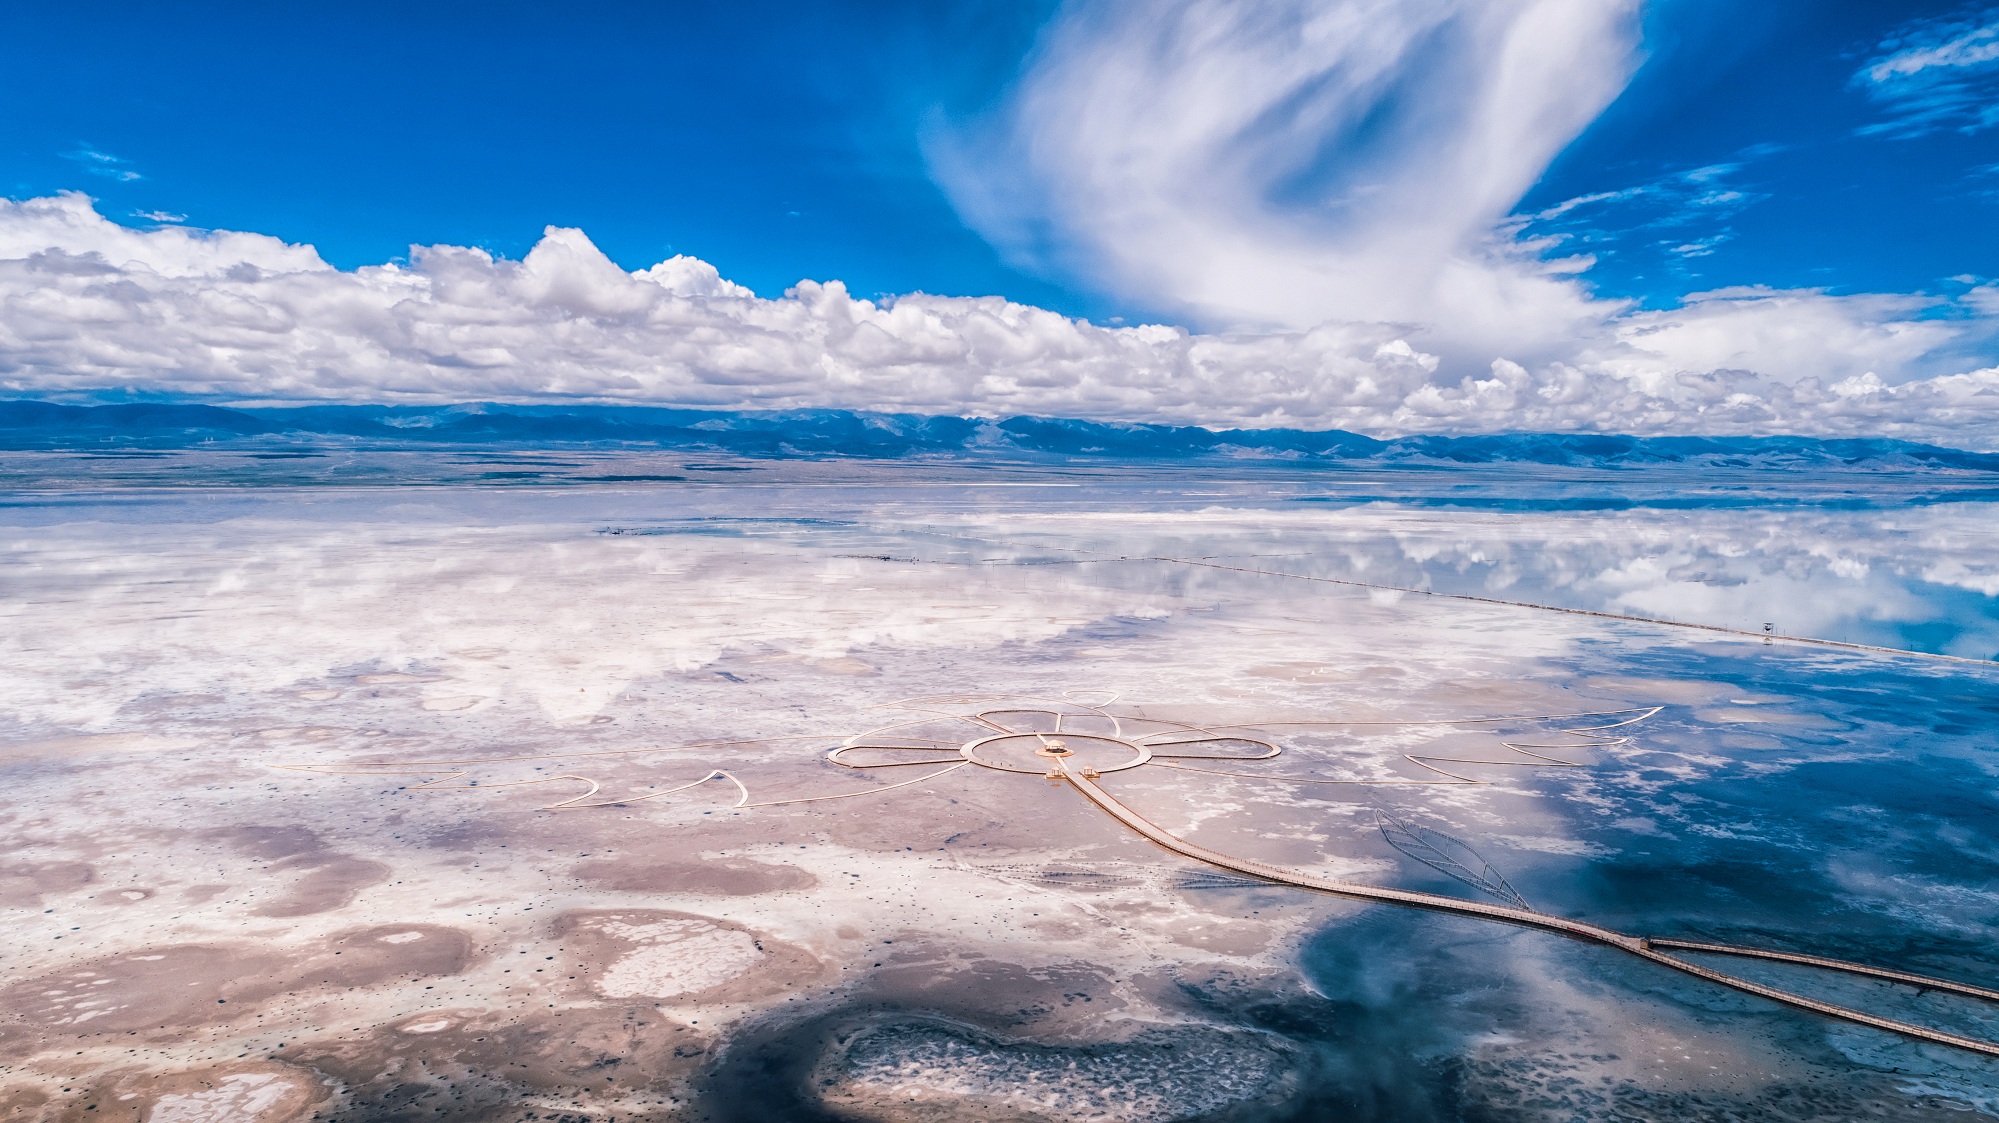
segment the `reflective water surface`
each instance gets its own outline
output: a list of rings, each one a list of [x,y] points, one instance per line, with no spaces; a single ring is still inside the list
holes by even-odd
[[[1999,716],[1999,519],[1980,481],[1936,475],[1406,469],[824,463],[451,453],[306,457],[9,455],[0,466],[0,766],[5,772],[0,1104],[9,1118],[254,1119],[1770,1119],[1999,1113],[1999,1061],[1798,1011],[1546,932],[1270,886],[1158,848],[1035,768],[1040,738],[1068,733],[1107,791],[1180,839],[1275,868],[1529,907],[1631,934],[1799,951],[1993,987],[1999,839],[1992,749]],[[1724,968],[1790,991],[1971,1037],[1999,1041],[1999,1012],[1974,1001],[1775,963]],[[1652,710],[1611,737],[1577,716]],[[1907,656],[1762,638],[1770,633],[1907,650]],[[1216,739],[1205,761],[1174,741]],[[846,741],[886,747],[827,760]]]

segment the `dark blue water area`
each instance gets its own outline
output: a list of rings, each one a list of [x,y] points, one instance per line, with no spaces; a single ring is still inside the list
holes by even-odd
[[[1562,819],[1573,853],[1525,851],[1430,804],[1427,824],[1449,831],[1490,862],[1537,909],[1635,935],[1737,945],[1837,958],[1999,990],[1999,671],[1892,658],[1664,645],[1606,656],[1574,673],[1724,686],[1712,703],[1669,704],[1620,747],[1593,751],[1589,768],[1524,770],[1504,780]],[[1797,1011],[1643,962],[1617,950],[1508,926],[1385,906],[1371,906],[1320,931],[1301,955],[1302,972],[1356,1028],[1355,1049],[1372,1040],[1432,1061],[1422,1068],[1432,1092],[1462,1117],[1479,1117],[1478,1103],[1574,1093],[1574,1118],[1641,1118],[1642,1082],[1617,1092],[1619,1062],[1577,1060],[1550,1021],[1611,1041],[1636,1024],[1695,1025],[1695,1038],[1740,1052],[1746,1040],[1788,1058],[1762,1088],[1714,1116],[1666,1111],[1659,1118],[1928,1117],[1927,1110],[1999,1112],[1999,1061]],[[1999,1006],[1802,968],[1711,956],[1706,966],[1872,1013],[1990,1040],[1999,1034]],[[1385,883],[1471,899],[1479,893],[1412,860]],[[1474,1046],[1499,1037],[1535,1045],[1502,1065]]]
[[[1881,939],[1884,952],[1934,946],[1940,954],[1978,954],[1989,977],[1999,969],[1999,784],[1999,670],[1967,669],[1900,659],[1770,650],[1749,657],[1681,648],[1634,653],[1618,668],[1625,673],[1728,684],[1756,705],[1669,706],[1634,734],[1634,744],[1550,785],[1584,784],[1594,813],[1571,820],[1578,837],[1614,854],[1584,867],[1562,904],[1622,929],[1664,936],[1725,935],[1851,941],[1825,954],[1863,952]]]
[[[1941,949],[1991,947],[1988,969],[1999,973],[1999,949],[1989,939],[1999,928],[1999,672],[1922,665],[1914,661],[1772,651],[1753,658],[1680,651],[1633,656],[1627,668],[1731,685],[1761,704],[1743,709],[1744,723],[1706,720],[1691,707],[1670,706],[1636,736],[1636,745],[1588,770],[1586,780],[1597,813],[1572,821],[1580,837],[1615,851],[1614,858],[1588,864],[1566,904],[1620,926],[1659,935],[1767,934],[1773,937],[1853,940],[1852,952],[1885,937],[1896,950],[1927,942]]]
[[[1999,662],[1999,598],[1960,588],[1912,580],[1906,587],[1911,594],[1934,606],[1932,618],[1900,621],[1853,621],[1841,631],[1851,641],[1925,652],[1954,652]]]
[[[1782,656],[1757,659],[1672,660],[1681,674],[1737,685],[1769,710],[1818,719],[1811,728],[1756,722],[1753,733],[1721,733],[1713,722],[1668,709],[1655,732],[1638,737],[1638,752],[1598,766],[1589,793],[1598,813],[1574,819],[1577,835],[1609,852],[1561,877],[1538,873],[1526,879],[1557,909],[1633,933],[1803,952],[1991,987],[1999,974],[1999,691],[1999,676],[1872,660]],[[1930,1009],[1910,993],[1882,994],[1864,1005],[1877,1014],[1984,1036],[1957,1011]],[[1797,984],[1820,996],[1840,980],[1824,976]]]

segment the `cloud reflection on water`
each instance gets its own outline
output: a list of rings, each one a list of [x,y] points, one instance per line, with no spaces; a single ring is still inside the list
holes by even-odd
[[[949,691],[1046,696],[1084,687],[1209,722],[1310,715],[1389,721],[1667,707],[1628,743],[1585,749],[1576,768],[1489,768],[1476,786],[1313,789],[1158,769],[1119,774],[1120,795],[1183,835],[1271,862],[1445,893],[1465,886],[1383,842],[1376,810],[1461,841],[1537,907],[1636,932],[1783,946],[1977,979],[1999,925],[1999,820],[1991,796],[1992,670],[1288,580],[1257,568],[1515,599],[1984,654],[1996,650],[1990,504],[1901,502],[1890,488],[1859,504],[1572,510],[1379,501],[1298,503],[1326,478],[802,466],[697,486],[545,489],[225,487],[16,493],[0,513],[0,723],[17,814],[0,825],[51,912],[24,914],[21,971],[73,970],[89,950],[262,933],[281,948],[421,923],[464,931],[467,945],[563,950],[554,911],[596,924],[714,925],[716,946],[783,949],[808,1017],[781,1004],[675,1013],[768,1042],[818,1065],[817,1022],[1046,1000],[1048,1012],[990,1039],[951,1023],[922,1039],[1002,1057],[1043,1056],[1013,1040],[1096,1040],[1110,1024],[1227,1024],[1279,1035],[1333,1087],[1444,1118],[1499,1112],[1581,1084],[1606,1089],[1579,1117],[1662,1112],[1682,1095],[1718,1096],[1742,1117],[1775,1117],[1787,1095],[1827,1117],[1907,1104],[1898,1070],[1955,1104],[1999,1102],[1985,1063],[1882,1044],[1541,937],[1255,887],[1185,887],[1163,857],[1034,777],[968,769],[887,797],[737,813],[719,791],[593,812],[536,813],[553,790],[414,793],[357,776],[302,775],[270,765],[580,753],[800,732],[836,738],[880,725],[886,702]],[[271,1027],[443,1025],[504,1010],[519,980],[496,958],[450,975],[453,998],[371,985],[268,1008]],[[1285,769],[1394,775],[1412,751],[1472,757],[1492,733],[1402,727],[1287,732]],[[725,764],[784,798],[865,782],[784,744],[721,754],[662,753],[619,782],[664,788]],[[1038,873],[1137,869],[1082,893]],[[563,998],[565,1016],[605,1017],[601,987]],[[913,1038],[897,1021],[870,1040]]]

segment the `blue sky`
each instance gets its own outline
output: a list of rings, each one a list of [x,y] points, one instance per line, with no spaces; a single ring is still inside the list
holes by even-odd
[[[1666,302],[1692,289],[1760,284],[1783,288],[1825,286],[1840,291],[1913,291],[1949,286],[1951,276],[1999,272],[1999,133],[1961,131],[1967,120],[1949,119],[1923,129],[1888,129],[1913,108],[1874,98],[1854,78],[1895,30],[1957,12],[1980,13],[1980,8],[1906,0],[1784,0],[1751,4],[1669,0],[1654,6],[1646,22],[1647,61],[1625,93],[1558,159],[1519,207],[1526,215],[1590,194],[1652,188],[1641,196],[1577,208],[1567,220],[1541,224],[1585,241],[1601,260],[1588,276],[1603,293]],[[1729,193],[1740,198],[1702,203]]]
[[[0,43],[0,97],[37,112],[0,114],[0,183],[16,199],[70,187],[98,196],[113,219],[164,211],[200,226],[255,230],[315,245],[333,263],[348,267],[400,257],[413,242],[481,245],[518,258],[549,224],[581,227],[618,262],[638,268],[679,252],[703,257],[765,295],[804,278],[843,278],[858,292],[1001,293],[1031,302],[1081,306],[1054,286],[1011,270],[958,219],[927,173],[917,140],[932,114],[962,112],[994,97],[1015,70],[1052,6],[1035,2],[591,3],[101,4],[18,6]]]
[[[0,65],[0,392],[88,400],[590,400],[723,408],[842,407],[1409,432],[1515,429],[1900,434],[1999,448],[1999,0],[917,0],[685,3],[116,4],[77,0],[10,11]]]
[[[255,230],[311,244],[342,267],[391,259],[414,243],[472,244],[520,257],[548,224],[583,227],[614,260],[636,269],[676,252],[700,256],[767,296],[802,278],[843,278],[856,293],[991,294],[1096,317],[1151,311],[1067,278],[1014,268],[963,223],[929,173],[922,138],[939,121],[975,116],[1004,92],[1055,6],[1045,0],[680,4],[110,4],[83,1],[16,8],[0,50],[0,97],[37,111],[0,114],[0,182],[16,199],[66,188],[90,192],[120,222],[164,212],[201,226]],[[1951,276],[1999,271],[1999,133],[1943,127],[1912,136],[1864,132],[1896,115],[1852,81],[1894,29],[1963,5],[1887,2],[1660,0],[1644,19],[1646,61],[1623,95],[1557,159],[1518,208],[1531,215],[1578,196],[1646,189],[1532,225],[1530,233],[1562,233],[1600,258],[1586,278],[1602,294],[1669,304],[1686,291],[1732,285],[1907,291],[1947,288]]]

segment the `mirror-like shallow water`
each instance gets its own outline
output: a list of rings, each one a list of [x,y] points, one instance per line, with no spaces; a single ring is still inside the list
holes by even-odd
[[[1078,759],[1175,727],[1282,747],[1268,763],[1161,759],[1100,781],[1156,823],[1202,846],[1319,875],[1494,901],[1493,879],[1535,909],[1630,933],[1798,950],[1990,985],[1999,852],[1991,751],[1999,710],[1992,665],[1848,651],[1426,595],[1429,590],[1987,659],[1999,651],[1999,575],[1990,504],[1947,481],[1886,477],[1701,481],[1640,473],[1170,471],[843,464],[592,461],[591,475],[687,477],[539,485],[459,482],[453,457],[398,460],[360,485],[200,459],[68,483],[18,456],[0,533],[7,913],[3,1104],[24,1119],[90,1110],[259,1119],[931,1118],[1796,1118],[1999,1111],[1994,1061],[1800,1013],[1550,934],[1320,896],[1228,876],[1151,845],[1038,774],[947,764],[968,717],[1036,737],[1035,714],[1084,703],[1119,714],[1120,729],[1076,726]],[[1813,982],[1878,1013],[1990,1038],[1990,1014],[1891,987]],[[940,764],[861,771],[825,759],[847,737],[888,729],[946,752]],[[1576,739],[1571,715],[1655,708],[1625,735]]]

